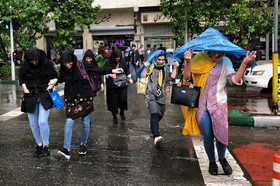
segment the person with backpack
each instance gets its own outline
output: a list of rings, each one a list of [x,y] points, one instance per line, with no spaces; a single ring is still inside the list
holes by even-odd
[[[34,157],[44,157],[50,155],[49,146],[49,140],[50,130],[49,126],[48,121],[50,110],[53,106],[53,103],[47,89],[51,89],[55,85],[57,81],[57,75],[56,71],[53,66],[52,62],[48,59],[44,51],[40,50],[37,48],[29,48],[26,53],[24,62],[21,65],[19,75],[19,85],[23,87],[24,95],[21,110],[24,112],[26,112],[30,123],[31,129],[37,145],[34,153]]]
[[[94,52],[93,54],[92,50],[88,49],[85,53],[85,54],[82,61],[85,68],[86,72],[89,76],[90,80],[90,83],[92,83],[92,87],[93,95],[95,98],[97,91],[101,90],[102,92],[104,89],[104,83],[103,83],[101,75],[103,75],[108,74],[112,72],[112,68],[109,68],[105,67],[99,68],[96,61],[94,57]]]
[[[61,53],[61,62],[60,75],[58,79],[60,84],[61,83],[65,82],[64,93],[65,102],[66,106],[66,121],[64,131],[64,142],[63,149],[57,152],[57,154],[69,160],[70,158],[70,150],[72,134],[72,129],[76,118],[82,118],[82,133],[81,142],[79,150],[79,154],[82,155],[86,154],[86,145],[89,134],[90,126],[91,115],[93,111],[93,97],[94,97],[89,79],[82,61],[77,61],[77,58],[72,51],[68,49]],[[111,70],[111,73],[120,73],[124,71],[121,68]]]
[[[166,99],[165,92],[165,85],[166,79],[170,81],[176,78],[177,70],[179,64],[176,60],[173,65],[174,67],[171,74],[170,70],[169,72],[169,67],[165,65],[167,60],[165,53],[161,53],[156,56],[156,62],[151,64],[148,61],[144,63],[144,68],[141,74],[142,79],[148,77],[149,75],[149,79],[145,96],[145,101],[148,108],[150,112],[150,126],[151,130],[154,140],[154,145],[158,145],[159,143],[163,141],[163,137],[160,134],[159,125],[159,121],[163,118],[165,110],[165,103]]]

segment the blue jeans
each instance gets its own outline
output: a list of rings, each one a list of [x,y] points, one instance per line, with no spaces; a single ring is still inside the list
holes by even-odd
[[[136,74],[136,71],[137,73],[138,68],[139,67],[130,63],[130,74],[132,74],[134,68]]]
[[[153,137],[154,138],[158,137],[159,135],[160,137],[159,122],[163,117],[164,116],[157,114],[159,113],[152,113],[151,115],[150,122],[150,126]]]
[[[201,119],[200,124],[200,129],[202,133],[205,150],[207,154],[209,161],[215,161],[214,141],[214,136],[215,138],[213,131],[211,118],[207,108],[206,108]],[[227,146],[220,142],[216,139],[216,145],[219,159],[224,159]]]
[[[67,118],[66,121],[64,131],[64,148],[69,149],[70,149],[71,143],[72,133],[72,129],[74,124],[74,120],[70,118]],[[91,116],[92,112],[86,116],[82,118],[82,125],[83,125],[82,129],[82,133],[81,142],[82,144],[86,144],[88,139],[90,128],[90,124]]]
[[[30,124],[32,132],[37,144],[42,143],[43,143],[43,146],[48,146],[49,144],[49,139],[50,129],[48,123],[48,119],[50,111],[50,109],[46,110],[45,110],[40,101],[40,98],[38,98],[36,104],[35,112],[33,113],[27,113],[27,114]]]

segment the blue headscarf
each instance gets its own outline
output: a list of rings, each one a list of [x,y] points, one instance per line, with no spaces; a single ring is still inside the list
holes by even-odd
[[[156,62],[156,59],[159,54],[165,54],[166,58],[168,58],[168,57],[173,59],[174,60],[179,62],[180,64],[181,60],[180,59],[173,56],[167,52],[163,50],[158,50],[156,51],[149,55],[149,56],[145,62],[149,62],[151,64]],[[145,67],[144,68],[144,63],[143,63],[136,73],[135,81],[136,79],[136,82],[138,78],[141,74]]]
[[[189,49],[199,50],[204,51],[211,51],[225,53],[229,53],[234,55],[238,58],[239,58],[244,55],[246,56],[247,52],[247,50],[245,50],[234,44],[230,41],[221,33],[217,30],[211,27],[210,27],[195,39],[185,44],[181,47],[178,49],[174,51],[173,56],[176,58],[183,56],[185,52]],[[251,64],[252,70],[255,66],[255,59]]]

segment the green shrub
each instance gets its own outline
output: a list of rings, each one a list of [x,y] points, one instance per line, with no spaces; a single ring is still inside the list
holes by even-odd
[[[99,68],[102,68],[104,66],[105,62],[102,55],[97,55],[95,59]]]
[[[11,75],[11,68],[10,64],[7,64],[3,66],[0,68],[0,77],[2,77],[6,76]],[[18,75],[19,73],[19,71],[20,67],[16,66],[15,69],[15,74]]]
[[[8,64],[5,65],[0,68],[0,76],[3,77],[9,75],[11,75],[11,66]]]
[[[58,77],[60,74],[60,65],[59,65],[55,67]]]

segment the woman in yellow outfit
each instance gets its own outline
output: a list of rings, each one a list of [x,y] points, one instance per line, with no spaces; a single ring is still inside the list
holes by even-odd
[[[254,51],[251,53],[248,52],[237,72],[233,68],[232,63],[229,58],[225,57],[225,54],[220,52],[213,52],[203,51],[199,53],[191,60],[191,51],[189,50],[183,54],[186,61],[185,68],[183,74],[185,83],[189,81],[192,77],[195,86],[201,86],[201,91],[199,101],[199,108],[183,107],[183,111],[186,122],[185,126],[183,130],[183,134],[198,134],[202,133],[203,137],[204,145],[209,161],[209,173],[213,175],[218,175],[218,168],[215,161],[214,138],[216,139],[216,145],[218,153],[219,161],[221,164],[224,172],[227,176],[232,173],[232,169],[225,158],[225,154],[228,143],[228,111],[226,85],[227,80],[232,86],[238,85],[242,85],[242,77],[246,68],[256,57],[256,52]]]

